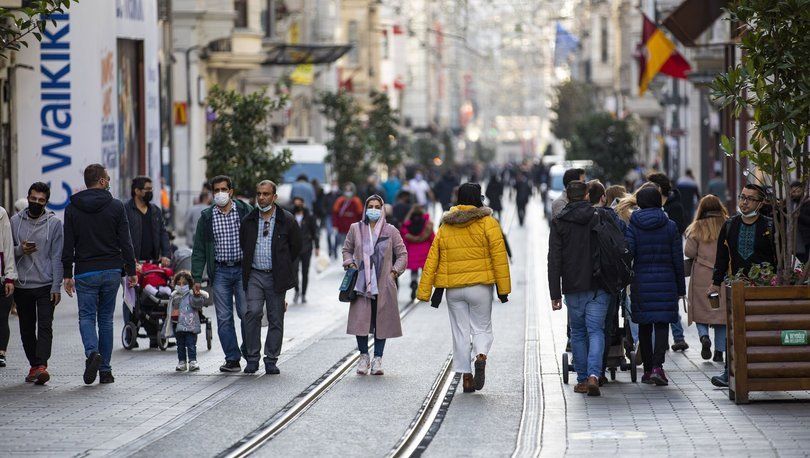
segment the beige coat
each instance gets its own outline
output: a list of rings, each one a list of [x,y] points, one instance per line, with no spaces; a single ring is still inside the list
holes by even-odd
[[[407,265],[407,252],[399,231],[392,225],[385,223],[377,242],[377,248],[383,250],[384,256],[378,280],[378,291],[376,325],[376,337],[383,339],[401,337],[402,333],[398,303],[398,294],[392,271],[402,274],[405,270]],[[371,300],[363,296],[358,295],[356,299],[351,302],[349,310],[347,333],[354,335],[369,335],[371,327]],[[363,258],[363,253],[361,237],[361,230],[368,231],[368,226],[362,222],[358,222],[351,225],[342,251],[343,257],[343,265],[347,266],[353,263],[360,266]]]
[[[688,310],[689,325],[693,323],[726,325],[726,312],[722,306],[718,309],[712,309],[707,294],[708,290],[712,283],[712,278],[717,246],[716,241],[708,243],[700,242],[692,238],[687,238],[684,253],[687,258],[694,259],[689,283],[688,294],[689,305]],[[721,287],[720,305],[725,303],[725,294]]]

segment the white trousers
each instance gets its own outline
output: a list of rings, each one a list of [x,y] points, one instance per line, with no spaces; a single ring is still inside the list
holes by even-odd
[[[472,373],[472,360],[479,354],[488,355],[494,339],[492,329],[491,313],[492,309],[492,285],[477,285],[468,287],[446,289],[446,296],[453,340],[453,371],[459,373]]]

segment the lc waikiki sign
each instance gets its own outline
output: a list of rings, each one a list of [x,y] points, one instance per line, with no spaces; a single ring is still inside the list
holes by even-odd
[[[156,0],[119,1],[99,0],[84,0],[73,5],[67,13],[51,16],[41,42],[31,41],[30,47],[18,53],[13,92],[16,127],[15,198],[23,197],[32,182],[43,181],[51,185],[51,209],[59,213],[68,205],[70,195],[84,188],[82,172],[92,162],[106,165],[113,182],[113,193],[118,197],[128,197],[128,178],[141,174],[152,176],[159,184],[159,117],[157,73],[157,42],[158,38]]]

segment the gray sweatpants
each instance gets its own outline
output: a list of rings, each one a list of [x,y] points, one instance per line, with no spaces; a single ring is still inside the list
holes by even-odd
[[[253,270],[250,274],[247,291],[247,307],[244,324],[246,349],[245,359],[250,362],[259,361],[261,348],[261,329],[265,305],[267,311],[268,329],[264,349],[264,357],[265,363],[272,362],[277,362],[281,351],[283,337],[284,319],[284,304],[285,294],[274,292],[274,283],[272,273]]]

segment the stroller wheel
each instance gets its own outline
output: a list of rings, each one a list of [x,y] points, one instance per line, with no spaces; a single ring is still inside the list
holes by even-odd
[[[630,362],[631,360],[630,366],[631,382],[636,383],[637,381],[637,375],[638,369],[635,363],[635,358],[636,356],[635,351],[631,351],[630,354]]]
[[[206,323],[206,337],[207,349],[211,351],[212,345],[212,336],[213,338],[212,330],[212,326],[210,322],[210,321]]]
[[[569,357],[567,353],[563,353],[562,358],[562,374],[563,382],[566,384],[570,383],[569,382],[569,376],[570,370],[569,361]]]
[[[159,335],[157,338],[158,346],[158,348],[162,351],[166,351],[168,347],[168,339],[165,337]]]
[[[616,379],[616,374],[617,372],[615,368],[614,369],[610,369],[610,377],[611,381],[615,381]]]
[[[123,328],[121,337],[122,341],[122,345],[125,349],[130,350],[134,347],[137,337],[137,327],[133,323],[129,322]]]

